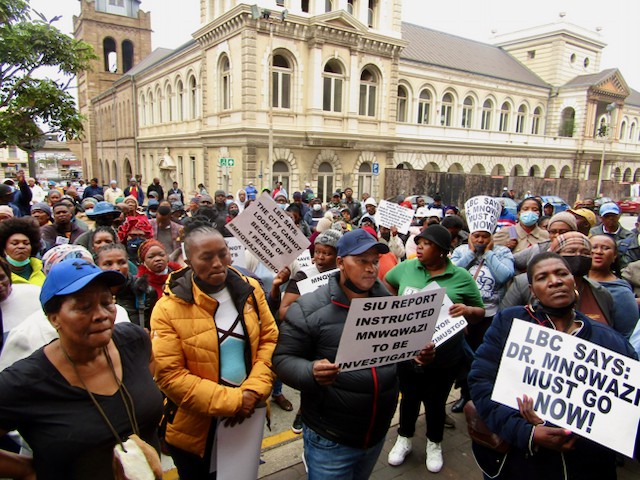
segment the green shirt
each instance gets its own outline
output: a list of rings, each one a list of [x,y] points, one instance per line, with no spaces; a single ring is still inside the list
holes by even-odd
[[[437,282],[439,286],[446,289],[446,293],[454,304],[460,303],[469,306],[485,308],[477,285],[472,276],[466,269],[454,266],[448,258],[446,268],[443,273],[433,276],[429,272],[418,259],[407,260],[400,263],[386,274],[385,279],[390,285],[397,289],[399,295],[413,293],[423,288],[433,281]],[[436,358],[430,367],[451,366],[460,361],[463,355],[462,344],[463,335],[462,331],[436,349]]]

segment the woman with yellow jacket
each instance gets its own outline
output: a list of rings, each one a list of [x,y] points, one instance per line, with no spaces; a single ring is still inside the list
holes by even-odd
[[[182,480],[214,478],[222,462],[231,461],[223,456],[216,456],[216,436],[222,433],[222,429],[235,426],[251,416],[270,394],[274,377],[271,368],[271,358],[277,341],[278,331],[262,290],[256,280],[244,276],[229,266],[231,262],[229,251],[221,234],[211,225],[198,220],[185,228],[184,250],[187,267],[171,274],[165,286],[165,294],[156,304],[151,319],[153,350],[156,362],[156,380],[160,388],[178,408],[167,424],[165,440]]]

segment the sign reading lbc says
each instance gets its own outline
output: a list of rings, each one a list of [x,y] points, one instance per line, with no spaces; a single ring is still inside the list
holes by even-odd
[[[492,400],[518,410],[517,399],[525,395],[532,397],[534,410],[540,418],[556,426],[564,428],[627,456],[633,456],[640,413],[640,362],[580,338],[521,320],[515,319],[506,342],[493,390]]]

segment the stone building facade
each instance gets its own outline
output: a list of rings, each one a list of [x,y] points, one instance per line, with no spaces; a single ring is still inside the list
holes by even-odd
[[[307,181],[324,199],[336,190],[353,187],[357,195],[367,192],[377,197],[383,194],[384,169],[395,168],[500,176],[562,177],[640,182],[640,93],[631,89],[618,69],[600,70],[600,57],[605,45],[599,34],[563,21],[497,37],[491,46],[400,21],[402,0],[264,0],[247,4],[237,0],[201,0],[201,26],[190,41],[175,50],[150,49],[150,15],[140,10],[139,0],[81,0],[81,15],[74,19],[76,36],[94,45],[100,57],[94,70],[79,78],[80,108],[88,117],[83,159],[86,175],[123,180],[138,173],[146,184],[157,175],[165,185],[175,179],[189,193],[201,182],[210,190],[235,191],[251,181],[266,188],[281,179],[289,192],[302,189]],[[129,40],[133,45],[133,63],[125,65],[125,48],[112,52],[107,36],[119,47]],[[233,159],[233,167],[221,166],[220,158]],[[109,6],[122,9],[114,14]]]

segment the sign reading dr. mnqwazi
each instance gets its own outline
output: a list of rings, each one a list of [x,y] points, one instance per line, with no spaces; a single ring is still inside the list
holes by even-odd
[[[540,418],[556,426],[564,428],[632,458],[640,414],[640,362],[574,336],[516,319],[513,323],[504,350],[491,399],[518,410],[516,399],[524,394],[533,398],[535,411]]]
[[[443,301],[445,289],[438,289],[427,292],[420,292],[407,296],[364,298],[352,300],[341,338],[335,361],[343,372],[385,365],[410,359],[418,355],[421,349],[429,343],[433,334]]]

